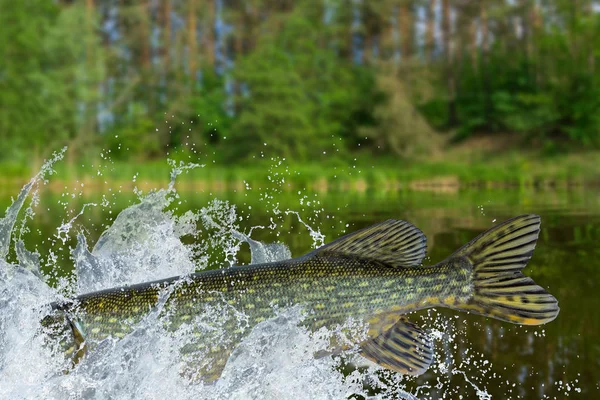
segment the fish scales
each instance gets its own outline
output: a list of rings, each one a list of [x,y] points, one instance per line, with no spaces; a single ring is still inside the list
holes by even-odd
[[[386,368],[414,375],[426,370],[433,359],[431,341],[423,330],[404,316],[411,311],[438,306],[479,314],[518,324],[540,324],[553,320],[559,312],[556,299],[520,272],[531,256],[539,233],[539,216],[526,215],[511,219],[483,233],[442,262],[424,267],[421,262],[426,252],[426,240],[421,231],[407,222],[390,220],[343,237],[299,258],[274,263],[234,267],[207,271],[160,281],[105,290],[83,295],[62,304],[53,304],[54,313],[43,321],[43,325],[62,333],[72,330],[72,342],[63,340],[65,349],[77,361],[106,337],[122,338],[127,335],[153,310],[159,313],[159,319],[168,330],[187,329],[196,340],[182,347],[182,358],[202,352],[203,361],[190,362],[190,376],[208,380],[217,379],[232,350],[255,325],[276,315],[276,309],[299,304],[305,312],[303,323],[309,329],[334,328],[351,319],[368,322],[368,339],[360,344],[362,355]]]
[[[459,301],[466,301],[470,295],[462,290],[471,285],[470,272],[466,267],[461,269],[448,265],[438,265],[427,268],[413,269],[396,269],[377,262],[365,263],[349,257],[331,256],[320,256],[307,260],[282,262],[271,264],[246,267],[237,267],[194,274],[178,281],[163,283],[154,283],[121,288],[79,297],[78,308],[82,311],[79,320],[89,340],[101,340],[111,335],[116,330],[127,333],[158,303],[159,295],[171,285],[175,285],[165,304],[165,311],[176,327],[204,310],[204,306],[212,304],[227,304],[236,306],[254,322],[259,322],[273,315],[273,306],[283,307],[295,304],[301,304],[311,311],[305,321],[315,327],[332,327],[350,317],[358,319],[392,310],[401,314],[429,306],[442,305],[443,299],[453,297]]]

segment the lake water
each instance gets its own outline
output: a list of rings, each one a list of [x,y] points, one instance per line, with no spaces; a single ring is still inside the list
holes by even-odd
[[[509,188],[493,190],[468,189],[441,193],[432,191],[319,193],[258,188],[214,194],[207,191],[196,191],[189,186],[178,193],[167,208],[169,218],[204,209],[204,215],[249,233],[255,240],[286,243],[293,256],[300,256],[318,245],[323,235],[326,242],[344,234],[390,218],[409,220],[424,232],[428,239],[428,263],[436,263],[494,223],[524,213],[536,213],[542,217],[542,231],[533,257],[524,272],[558,299],[561,310],[557,320],[541,327],[522,327],[482,317],[438,309],[410,317],[436,334],[436,366],[421,377],[409,379],[374,370],[359,376],[362,383],[335,383],[351,372],[352,368],[332,365],[340,371],[329,378],[306,358],[301,366],[296,365],[284,375],[258,375],[251,389],[232,378],[215,393],[213,388],[198,389],[232,398],[279,393],[282,399],[310,393],[313,398],[411,398],[409,393],[420,399],[453,398],[533,399],[598,398],[600,392],[600,190],[582,187],[554,190]],[[39,253],[42,269],[52,283],[74,272],[70,249],[76,246],[76,233],[84,233],[90,248],[123,209],[140,202],[139,196],[128,190],[91,191],[74,184],[61,191],[42,189],[32,218],[25,217],[16,228],[26,247]],[[141,392],[128,386],[127,382],[153,387],[139,376],[147,376],[122,365],[117,379],[104,370],[104,377],[79,371],[69,378],[49,377],[50,370],[39,372],[38,382],[20,382],[15,374],[20,368],[9,360],[8,345],[18,346],[6,338],[0,359],[0,395],[11,399],[17,393],[43,398],[68,397],[70,392],[87,398],[160,398],[157,392]],[[196,253],[191,261],[221,266],[226,258],[236,258],[238,263],[250,263],[250,253],[247,245],[224,255],[231,243],[208,240],[227,236],[204,224],[204,229],[180,239],[185,246],[201,241],[203,254]],[[190,398],[199,393],[179,382],[169,382],[172,398]],[[0,209],[10,206],[19,189],[0,194]],[[24,348],[18,351],[25,365],[41,363]],[[148,273],[148,279],[155,278],[155,272],[139,267],[134,280]],[[107,377],[120,382],[101,392],[98,385],[107,385]],[[148,256],[159,264],[166,261],[153,253]],[[270,393],[260,385],[273,386]],[[147,210],[146,218],[153,218],[153,213]],[[8,256],[15,258],[14,248]],[[166,246],[162,253],[172,251]]]

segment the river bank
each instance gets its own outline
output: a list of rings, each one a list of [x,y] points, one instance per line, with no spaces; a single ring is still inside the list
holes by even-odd
[[[289,163],[284,160],[262,160],[248,165],[226,165],[216,162],[208,162],[202,167],[186,171],[177,180],[178,189],[184,191],[236,192],[259,186],[263,188],[274,186],[291,191],[302,189],[318,192],[341,191],[428,191],[453,192],[463,188],[501,188],[505,187],[542,188],[554,188],[600,186],[600,151],[586,151],[550,156],[534,152],[513,151],[496,154],[473,150],[467,152],[455,149],[439,157],[416,160],[408,160],[362,156],[350,161],[335,159],[306,164]],[[53,191],[63,191],[65,187],[76,184],[85,186],[88,190],[112,188],[127,189],[137,187],[144,190],[165,186],[169,181],[172,168],[165,160],[140,162],[120,161],[108,161],[100,159],[86,162],[58,163],[55,168],[57,172],[47,187]],[[32,167],[0,164],[0,190],[11,191],[23,185],[36,171]],[[198,160],[185,157],[187,162],[203,162]]]

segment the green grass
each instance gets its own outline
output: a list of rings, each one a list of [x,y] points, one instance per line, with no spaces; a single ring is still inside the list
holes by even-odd
[[[356,161],[344,162],[338,159],[310,164],[288,164],[262,160],[256,163],[243,165],[225,165],[211,162],[204,167],[186,171],[176,180],[180,189],[202,189],[212,191],[243,190],[247,184],[253,187],[282,187],[287,190],[306,188],[316,191],[347,190],[359,191],[372,190],[429,190],[476,186],[498,187],[507,186],[546,186],[593,185],[600,184],[600,151],[546,157],[542,155],[513,152],[499,155],[483,154],[476,157],[450,153],[439,159],[412,161],[389,158],[378,158],[368,155],[358,156]],[[75,163],[58,162],[55,166],[56,174],[51,181],[61,189],[68,184],[82,183],[88,187],[165,187],[169,180],[171,166],[165,161],[128,162],[124,161],[107,162],[101,160]],[[13,164],[0,164],[0,186],[9,187],[18,186],[35,174],[35,169]]]

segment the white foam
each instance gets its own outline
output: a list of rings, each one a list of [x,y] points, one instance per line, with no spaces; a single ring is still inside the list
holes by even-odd
[[[166,331],[157,310],[149,315],[123,340],[106,340],[66,375],[69,363],[62,355],[46,346],[38,333],[41,318],[50,310],[46,304],[61,298],[58,291],[50,288],[35,274],[37,259],[26,251],[27,242],[21,247],[19,260],[29,268],[0,259],[0,399],[139,399],[329,399],[360,398],[379,399],[402,398],[409,399],[456,398],[463,393],[489,400],[485,383],[487,378],[495,375],[492,364],[482,355],[469,352],[464,334],[456,330],[452,319],[445,319],[432,312],[421,322],[431,333],[436,343],[436,357],[427,376],[416,381],[370,364],[352,371],[344,368],[349,361],[362,364],[355,347],[337,356],[314,357],[316,353],[328,349],[330,336],[340,333],[324,331],[311,332],[302,326],[302,311],[296,307],[277,311],[277,316],[254,327],[233,352],[220,379],[210,384],[189,381],[182,372],[185,366],[179,349],[195,340],[186,328],[173,332]],[[254,240],[239,227],[240,219],[233,205],[217,199],[196,213],[189,211],[180,218],[165,210],[176,194],[172,184],[169,189],[156,191],[140,198],[140,202],[123,210],[90,251],[85,237],[80,234],[73,255],[77,270],[77,293],[184,274],[206,267],[207,258],[202,255],[208,248],[220,250],[220,258],[226,266],[235,262],[242,240],[251,244],[253,262],[265,262],[289,258],[289,249],[284,244],[266,245]],[[213,332],[223,314],[217,311],[198,316],[194,322],[201,329],[206,321],[206,334],[216,338],[226,335],[225,331]],[[297,214],[317,247],[324,239],[317,228],[307,226]],[[199,236],[204,235],[197,245],[184,244],[181,239],[185,235]],[[9,223],[12,228],[23,200],[9,211]],[[566,391],[577,391],[579,387],[571,382],[563,385]],[[464,377],[461,387],[451,380],[453,376]],[[243,325],[245,316],[241,313],[233,315]],[[455,366],[455,356],[459,352],[462,362]],[[457,341],[463,342],[466,352],[455,345]],[[10,243],[10,238],[3,238],[3,243]],[[9,235],[13,228],[2,231]]]

